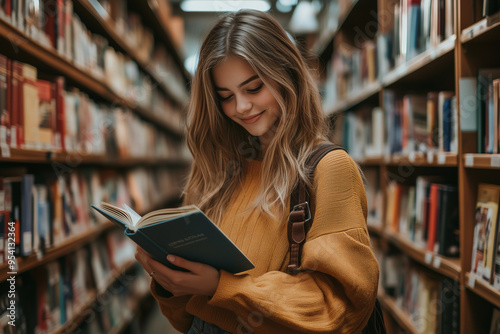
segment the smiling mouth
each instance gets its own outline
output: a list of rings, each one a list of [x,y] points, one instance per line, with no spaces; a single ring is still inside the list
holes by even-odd
[[[244,123],[249,124],[256,122],[265,111],[264,109],[264,111],[256,115],[249,118],[243,119],[242,120]]]

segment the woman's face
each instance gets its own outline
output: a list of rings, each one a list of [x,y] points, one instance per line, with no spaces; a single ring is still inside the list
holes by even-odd
[[[216,91],[223,112],[231,119],[243,127],[253,136],[265,136],[273,126],[280,115],[280,108],[278,103],[271,91],[263,82],[249,64],[243,59],[236,57],[229,57],[226,61],[214,68],[212,73]]]

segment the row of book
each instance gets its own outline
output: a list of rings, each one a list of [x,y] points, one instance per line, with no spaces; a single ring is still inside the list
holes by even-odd
[[[107,39],[90,31],[74,11],[72,0],[51,1],[47,0],[28,0],[14,1],[8,0],[1,3],[0,14],[4,19],[33,39],[48,47],[52,48],[83,70],[91,73],[96,77],[105,81],[115,92],[121,96],[130,98],[145,107],[149,107],[147,98],[150,93],[152,85],[149,78],[139,70],[138,64],[127,56],[111,47]],[[152,60],[154,69],[160,68],[165,70],[159,73],[163,84],[174,87],[176,97],[184,101],[188,98],[180,68],[173,62],[171,55],[161,50],[154,50],[154,40],[152,35],[138,33],[140,37],[146,36],[137,50],[146,50],[146,55],[141,55],[141,59],[146,58],[146,62]],[[135,24],[133,28],[138,29],[139,24]]]
[[[458,192],[457,186],[443,183],[443,178],[438,176],[417,176],[415,184],[402,184],[393,180],[387,185],[386,222],[390,232],[395,233],[414,243],[419,248],[448,257],[458,257],[460,248],[459,237]]]
[[[355,111],[346,113],[343,118],[342,141],[354,159],[388,156],[395,154],[402,154],[407,156],[412,154],[434,152],[445,152],[458,153],[458,119],[455,95],[451,92],[431,92],[424,94],[400,94],[387,89],[384,93],[384,109],[377,107],[372,109],[366,108],[361,108]],[[391,129],[391,131],[384,131],[384,129]]]
[[[116,31],[126,42],[129,47],[135,51],[135,56],[146,65],[153,72],[163,85],[165,85],[172,94],[185,100],[187,97],[182,72],[175,63],[174,59],[170,53],[166,51],[165,47],[155,39],[154,33],[146,26],[144,21],[139,14],[129,7],[126,1],[118,1],[101,0],[97,1],[89,1],[89,3],[100,15],[104,19],[113,23]],[[169,1],[160,1],[155,4],[155,9],[161,22],[169,34],[173,43],[179,50],[183,50],[184,30],[184,23],[182,17],[172,15],[172,9]]]
[[[380,171],[376,168],[363,168],[363,171],[366,182],[365,183],[365,189],[367,200],[368,211],[367,216],[367,224],[373,226],[381,228],[383,226],[382,217],[382,211],[383,205],[384,195],[381,189]]]
[[[382,157],[384,154],[386,135],[384,131],[386,125],[384,121],[384,110],[378,107],[372,109],[368,108],[359,109],[354,112],[349,112],[345,113],[342,122],[342,141],[343,145],[354,159],[360,160],[364,158],[377,157]]]
[[[126,2],[113,2],[106,0],[100,0],[98,1],[90,1],[88,2],[97,12],[102,18],[113,23],[116,32],[127,40],[128,45],[135,49],[137,56],[141,61],[146,62],[150,61],[155,47],[155,41],[153,31],[143,24],[141,17],[138,13],[129,10]]]
[[[500,133],[499,129],[500,125],[499,97],[500,81],[500,68],[480,68],[476,77],[463,77],[459,79],[460,91],[460,106],[461,130],[465,132],[477,132],[477,153],[496,154],[500,153]]]
[[[378,32],[366,31],[361,31],[359,27],[353,41],[349,41],[341,34],[336,37],[336,46],[332,57],[327,66],[327,79],[323,84],[324,106],[325,110],[332,108],[337,101],[341,101],[355,95],[364,88],[377,81],[382,81],[385,75],[394,68],[404,64],[424,51],[437,48],[440,43],[454,34],[454,24],[453,20],[454,2],[450,0],[402,0],[398,1],[379,1],[379,28]]]
[[[400,0],[399,2],[389,1],[383,2],[383,8],[379,8],[379,15],[383,15],[382,19],[386,19],[377,38],[378,42],[380,59],[379,60],[380,68],[383,74],[391,69],[407,62],[424,51],[435,48],[443,41],[454,35],[454,12],[455,2],[451,0]]]
[[[103,18],[109,20],[113,23],[118,34],[128,41],[130,45],[137,49],[145,49],[140,52],[144,54],[143,58],[147,61],[151,60],[152,47],[157,46],[154,35],[147,26],[142,25],[143,21],[131,6],[125,1],[102,0],[90,1],[89,2]],[[172,6],[170,1],[159,1],[154,5],[158,19],[168,34],[177,49],[182,50],[184,43],[184,26],[183,17],[173,14]]]
[[[471,273],[484,282],[492,285],[495,289],[500,290],[500,246],[499,242],[500,236],[499,217],[500,195],[500,186],[491,184],[481,183],[478,186],[476,207],[474,221],[474,233],[471,269]]]
[[[152,169],[138,168],[122,173],[112,170],[73,170],[67,166],[56,170],[54,165],[54,170],[34,175],[15,172],[13,176],[5,176],[8,171],[2,172],[0,179],[0,263],[6,261],[8,256],[7,248],[8,224],[13,221],[15,232],[15,256],[27,256],[33,253],[42,254],[48,249],[59,245],[69,238],[74,237],[93,230],[106,221],[99,215],[97,217],[89,205],[103,202],[115,203],[119,206],[126,204],[141,212],[152,208],[145,203],[157,203],[168,198],[172,199],[180,193],[180,184],[181,174],[163,169]]]
[[[147,316],[150,309],[154,304],[144,304],[143,301],[145,297],[149,295],[149,290],[150,278],[144,270],[137,263],[133,268],[128,271],[124,276],[127,280],[118,279],[105,293],[106,298],[98,298],[98,301],[92,305],[92,309],[86,313],[86,317],[82,323],[74,329],[74,332],[85,334],[105,334],[117,332],[129,332],[127,329],[132,329],[130,332],[140,332],[143,327],[144,316]]]
[[[336,102],[345,100],[358,92],[365,87],[377,81],[376,44],[371,40],[367,40],[359,43],[361,43],[359,47],[353,47],[346,43],[339,43],[333,54],[332,59],[327,65],[327,78],[323,90],[323,105],[326,110],[333,107]]]
[[[405,255],[395,252],[383,253],[377,240],[372,240],[374,251],[380,264],[381,273],[380,286],[384,295],[394,299],[398,308],[408,315],[416,333],[429,334],[460,334],[460,285],[457,281],[437,275],[414,263]]]
[[[387,129],[393,129],[393,131],[388,131],[386,140],[387,146],[386,151],[390,154],[400,153],[404,154],[419,153],[426,153],[432,151],[458,153],[458,118],[455,94],[448,91],[408,94],[401,95],[394,91],[386,90],[384,95],[385,120]]]
[[[17,333],[52,333],[63,328],[73,318],[80,315],[84,311],[93,316],[104,320],[102,309],[111,306],[113,311],[112,323],[106,325],[108,329],[119,326],[126,317],[130,317],[128,307],[135,299],[147,292],[149,280],[146,275],[145,281],[138,279],[145,271],[141,269],[131,272],[127,271],[129,264],[134,260],[135,246],[121,231],[115,230],[104,236],[66,256],[60,258],[16,277],[16,292],[15,301],[16,327]],[[9,281],[4,281],[0,300],[1,326],[5,326],[8,319],[10,301],[7,293]]]
[[[87,95],[75,88],[65,88],[65,77],[37,75],[37,69],[33,66],[12,60],[0,55],[0,106],[1,120],[0,141],[3,156],[7,156],[8,148],[13,147],[34,149],[59,150],[78,153],[107,155],[111,157],[155,157],[176,159],[182,154],[166,133],[149,122],[144,121],[126,108],[96,102]],[[151,100],[155,105],[154,110],[162,114],[161,119],[168,119],[174,129],[182,129],[180,112],[174,108],[164,97],[154,94],[155,98]]]

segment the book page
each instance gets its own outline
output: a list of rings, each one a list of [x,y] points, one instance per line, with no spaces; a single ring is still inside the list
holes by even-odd
[[[131,230],[136,230],[140,227],[145,226],[159,222],[179,217],[185,215],[189,213],[193,213],[201,210],[194,205],[190,205],[177,208],[172,208],[164,209],[153,211],[143,216],[138,222]]]

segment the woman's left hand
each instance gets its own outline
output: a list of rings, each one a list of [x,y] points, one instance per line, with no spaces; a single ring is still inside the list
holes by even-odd
[[[170,269],[152,258],[146,251],[138,247],[136,254],[136,258],[142,263],[147,263],[148,267],[151,269],[149,273],[154,272],[152,276],[155,281],[175,296],[192,295],[200,295],[213,296],[218,286],[220,274],[218,270],[208,265],[189,261],[178,256],[168,255],[167,260],[176,266],[189,270],[186,272]]]

